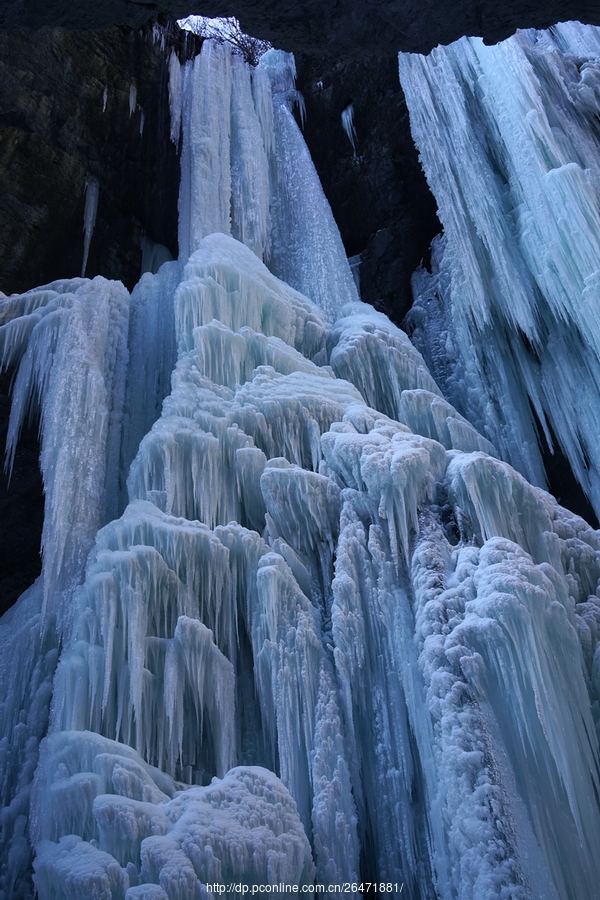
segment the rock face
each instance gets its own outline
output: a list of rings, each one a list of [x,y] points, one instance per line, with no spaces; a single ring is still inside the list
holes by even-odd
[[[180,30],[112,28],[96,33],[67,32],[61,29],[43,29],[35,33],[15,32],[0,34],[0,289],[6,293],[19,292],[60,277],[80,275],[83,255],[83,216],[86,181],[93,176],[99,183],[98,213],[85,274],[119,279],[131,288],[140,275],[142,236],[166,245],[176,255],[177,209],[179,166],[176,151],[168,137],[168,59],[171,45],[181,43]]]
[[[191,14],[237,16],[248,33],[263,36],[276,45],[291,51],[320,55],[332,50],[338,57],[358,59],[374,53],[393,55],[399,50],[425,53],[440,43],[449,43],[465,34],[483,36],[489,44],[506,38],[519,27],[547,27],[558,21],[577,19],[594,24],[600,24],[600,3],[596,0],[550,0],[544,3],[535,3],[530,0],[510,0],[501,4],[493,0],[459,0],[443,3],[437,0],[416,3],[411,0],[257,0],[113,0],[92,3],[86,0],[4,0],[0,7],[0,28],[35,28],[46,25],[77,29],[100,29],[115,24],[126,24],[137,28],[159,13],[175,19]]]
[[[382,310],[399,324],[411,305],[410,280],[412,274],[427,253],[432,239],[441,229],[436,213],[436,206],[420,166],[411,136],[407,108],[399,82],[396,58],[375,55],[361,62],[339,60],[330,56],[319,58],[303,55],[297,58],[298,87],[303,93],[306,104],[305,137],[342,236],[348,256],[361,254],[360,285],[362,299]],[[355,137],[354,147],[342,124],[342,114],[351,109]]]

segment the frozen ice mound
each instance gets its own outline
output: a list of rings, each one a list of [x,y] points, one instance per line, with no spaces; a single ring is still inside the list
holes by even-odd
[[[34,882],[40,898],[82,898],[91,896],[119,898],[165,896],[171,900],[198,896],[206,882],[242,882],[249,885],[276,882],[301,885],[312,883],[314,872],[310,848],[291,795],[276,776],[261,767],[237,767],[205,787],[195,787],[184,790],[160,771],[151,767],[129,747],[86,732],[57,732],[45,742],[38,777],[52,784],[35,826],[38,837]]]

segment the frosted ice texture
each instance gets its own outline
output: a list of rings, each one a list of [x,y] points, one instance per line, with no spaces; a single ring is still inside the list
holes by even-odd
[[[310,848],[288,791],[272,773],[260,767],[234,767],[222,781],[181,791],[176,783],[152,767],[127,746],[82,731],[53,734],[45,743],[38,775],[53,771],[53,795],[36,824],[37,852],[35,863],[35,884],[40,896],[52,898],[99,896],[115,898],[197,896],[198,879],[205,883],[242,879],[247,883],[283,882],[305,885],[315,878]]]
[[[493,447],[442,395],[419,352],[388,319],[347,294],[332,325],[321,307],[270,272],[253,249],[226,233],[199,234],[190,255],[143,276],[131,297],[114,282],[74,279],[0,301],[0,348],[4,365],[18,364],[9,454],[31,402],[42,410],[42,464],[47,495],[43,576],[0,622],[0,788],[3,794],[0,897],[83,900],[178,900],[206,896],[206,883],[338,885],[363,879],[398,883],[397,895],[417,898],[594,900],[599,880],[600,570],[600,535],[493,454]],[[253,90],[239,89],[240,122],[255,109],[262,136],[270,134],[269,82],[255,71]],[[226,49],[206,57],[226,81],[237,77]],[[288,63],[275,56],[274,85],[290,91]],[[202,222],[193,200],[189,222]]]
[[[420,302],[412,320],[432,368],[447,369],[444,387],[451,402],[485,431],[502,455],[534,483],[545,487],[545,476],[538,446],[538,428],[552,449],[554,434],[596,510],[600,511],[600,464],[597,424],[599,416],[600,352],[597,309],[600,220],[600,172],[597,128],[600,45],[597,29],[568,22],[545,32],[523,31],[497,46],[487,48],[479,38],[465,38],[450,46],[436,48],[428,57],[400,54],[400,75],[410,111],[411,126],[444,228],[444,246],[438,248],[432,279],[421,274],[414,285]],[[440,324],[447,338],[440,342]]]

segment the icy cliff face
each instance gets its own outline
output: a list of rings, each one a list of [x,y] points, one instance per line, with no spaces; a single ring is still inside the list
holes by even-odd
[[[597,311],[600,246],[599,143],[597,127],[600,31],[569,22],[545,32],[525,31],[494,47],[486,47],[480,39],[464,39],[451,46],[438,48],[427,57],[400,54],[400,74],[410,111],[413,134],[444,225],[444,244],[435,257],[433,279],[421,274],[416,283],[419,305],[412,317],[419,345],[440,375],[447,396],[487,433],[502,455],[535,484],[546,486],[536,430],[541,429],[551,449],[554,433],[597,513],[600,509],[600,461],[597,427],[600,411],[600,354]],[[446,331],[445,347],[440,330]]]
[[[288,106],[293,94],[289,58],[276,53],[252,74],[224,47],[205,43],[202,56],[172,78],[172,109],[182,109],[184,171],[180,206],[187,249],[184,256],[143,277],[132,294],[105,280],[61,282],[2,302],[0,332],[3,359],[18,365],[10,445],[31,402],[42,406],[42,463],[47,495],[43,577],[0,622],[2,846],[0,897],[80,898],[178,900],[205,896],[210,883],[325,885],[377,880],[401,897],[477,900],[496,897],[593,900],[600,875],[600,784],[597,725],[600,714],[600,535],[495,456],[495,447],[444,398],[419,352],[388,319],[359,302],[332,218],[320,212],[319,187]],[[277,276],[283,264],[292,286]]]

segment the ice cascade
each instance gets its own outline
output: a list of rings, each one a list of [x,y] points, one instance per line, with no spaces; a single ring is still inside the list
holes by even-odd
[[[186,261],[202,238],[216,231],[231,235],[251,248],[277,275],[333,315],[346,301],[358,298],[341,240],[306,145],[292,113],[292,103],[302,100],[294,87],[295,67],[293,56],[278,50],[267,51],[251,74],[241,56],[232,52],[229,45],[206,40],[201,53],[181,69],[173,58],[170,65],[170,96],[173,138],[177,140],[182,125],[181,183],[179,201],[179,255]]]
[[[600,335],[597,312],[600,247],[600,146],[596,124],[599,106],[600,30],[573,21],[542,32],[522,31],[497,46],[485,46],[479,38],[464,38],[449,47],[438,47],[427,57],[400,53],[400,75],[409,108],[412,132],[444,227],[444,238],[434,254],[433,275],[421,272],[414,281],[418,302],[410,318],[414,337],[451,402],[484,431],[505,458],[535,484],[547,486],[539,445],[540,439],[552,450],[556,439],[598,515],[600,511],[600,444],[596,436],[600,412]]]
[[[1,365],[17,367],[9,439],[9,463],[25,416],[39,409],[46,499],[42,577],[0,621],[0,900],[53,900],[197,900],[212,892],[206,885],[294,886],[298,889],[376,881],[380,892],[423,900],[594,900],[600,880],[600,770],[597,732],[600,722],[600,534],[498,457],[493,443],[446,399],[417,349],[387,317],[358,301],[341,242],[291,111],[294,92],[290,57],[271,50],[253,72],[225,45],[205,42],[201,55],[182,69],[171,57],[171,109],[182,130],[181,255],[142,277],[132,294],[104,278],[66,280],[0,301]]]

